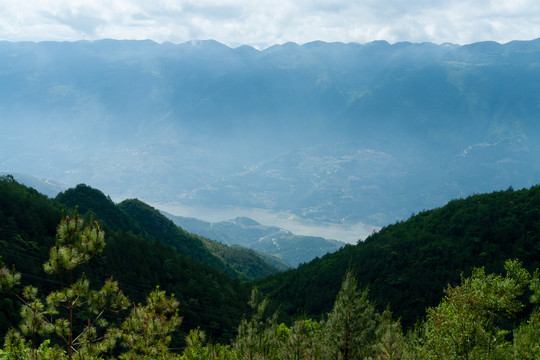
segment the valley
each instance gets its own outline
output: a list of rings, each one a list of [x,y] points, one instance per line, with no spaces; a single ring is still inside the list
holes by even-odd
[[[83,185],[68,189],[52,199],[18,183],[10,175],[0,177],[0,291],[7,295],[1,298],[0,331],[8,333],[6,339],[22,336],[11,325],[32,315],[26,310],[18,313],[18,302],[22,300],[22,309],[35,305],[37,312],[45,311],[37,297],[26,300],[28,288],[23,289],[23,297],[16,298],[14,290],[31,281],[46,292],[61,283],[43,275],[40,257],[48,253],[53,259],[57,251],[49,251],[49,246],[58,246],[60,239],[54,236],[57,219],[63,217],[88,222],[107,234],[106,246],[91,266],[79,264],[83,268],[72,274],[95,283],[102,282],[105,274],[114,275],[116,293],[140,301],[155,286],[147,299],[147,307],[133,303],[133,309],[154,313],[154,297],[170,295],[179,302],[166,302],[178,310],[170,310],[151,321],[161,323],[176,322],[169,328],[170,334],[162,351],[179,360],[201,351],[244,359],[255,351],[280,360],[296,348],[285,340],[307,331],[311,340],[303,340],[297,344],[329,360],[340,348],[340,334],[333,343],[327,340],[344,329],[341,317],[346,316],[355,323],[364,317],[370,320],[358,328],[365,336],[350,345],[351,350],[379,354],[381,345],[401,356],[437,353],[447,345],[439,334],[459,332],[478,340],[472,345],[466,341],[455,346],[465,346],[466,351],[483,354],[493,352],[483,339],[494,331],[502,346],[496,352],[504,357],[535,353],[535,346],[528,345],[538,334],[537,314],[539,253],[538,234],[540,219],[538,186],[520,190],[509,189],[452,201],[442,207],[423,211],[407,220],[387,226],[355,245],[348,244],[336,251],[280,273],[266,258],[252,251],[219,243],[188,233],[148,205],[136,199],[115,203],[100,191]],[[220,225],[268,231],[252,219],[238,218]],[[136,323],[124,323],[115,337],[128,345],[132,335],[123,332],[128,324],[138,330]],[[150,351],[164,344],[146,343],[145,347],[129,345],[127,352]],[[16,354],[33,345],[28,343],[16,349],[7,341],[1,353]],[[50,347],[46,331],[38,352],[60,351],[57,345]],[[93,295],[77,282],[70,285],[70,291],[83,293],[75,297]],[[203,339],[207,333],[213,338],[210,342],[192,343],[193,339]],[[513,322],[510,328],[501,317],[503,312]],[[102,332],[103,321],[89,327]],[[391,332],[391,339],[378,335],[382,330]],[[438,317],[449,318],[443,326],[437,322]],[[486,320],[468,322],[468,315]],[[46,318],[37,318],[40,324],[48,324]],[[59,297],[70,305],[70,297]],[[510,330],[514,335],[513,339],[505,337]],[[446,314],[448,307],[457,313]],[[422,336],[419,343],[412,336]],[[114,342],[107,349],[116,349]],[[112,315],[110,321],[120,321]],[[323,348],[312,344],[327,344]]]
[[[5,339],[0,358],[72,359],[74,350],[81,358],[246,359],[356,358],[401,359],[535,359],[539,354],[540,252],[540,41],[480,42],[467,45],[376,41],[363,44],[321,42],[285,43],[260,50],[247,46],[233,48],[213,40],[164,43],[150,41],[0,42],[0,334]]]
[[[301,235],[317,236],[280,223],[278,214],[288,214],[295,224],[330,229],[322,236],[350,243],[366,237],[375,229],[460,197],[512,187],[521,188],[535,185],[540,176],[537,116],[540,111],[537,100],[539,40],[464,45],[372,42],[366,44],[313,42],[302,45],[289,43],[260,50],[247,47],[231,48],[212,40],[178,44],[131,41],[102,40],[65,43],[0,43],[0,57],[4,70],[0,75],[2,130],[0,137],[0,171],[53,179],[69,186],[85,183],[101,189],[117,201],[137,197],[149,203],[193,208],[244,209],[278,215],[266,224],[286,228]],[[218,221],[233,219],[247,214],[229,213]],[[362,230],[355,236],[346,229]]]
[[[312,236],[302,236],[296,235],[287,230],[273,226],[265,226],[248,217],[238,217],[232,220],[217,222],[208,222],[192,218],[180,217],[165,213],[175,224],[190,232],[215,240],[227,245],[238,245],[255,250],[261,253],[275,256],[281,259],[290,267],[294,268],[313,259],[338,250],[343,247],[346,243]]]

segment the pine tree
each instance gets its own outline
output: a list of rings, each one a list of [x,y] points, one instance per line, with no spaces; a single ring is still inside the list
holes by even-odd
[[[165,292],[157,288],[148,297],[146,306],[135,306],[128,317],[124,321],[122,325],[124,345],[128,351],[120,356],[121,359],[168,359],[173,357],[168,351],[168,346],[171,340],[170,334],[175,331],[180,324],[182,319],[178,315],[178,302],[173,296],[167,297]]]
[[[9,269],[3,265],[0,269],[0,290],[12,293],[22,302],[20,330],[11,329],[5,337],[4,350],[17,357],[27,354],[55,353],[53,358],[60,359],[66,354],[67,359],[92,359],[111,351],[116,347],[118,340],[133,346],[129,351],[139,351],[145,354],[167,354],[168,335],[179,325],[180,320],[176,312],[178,304],[174,298],[167,297],[164,292],[157,290],[150,294],[147,306],[134,307],[121,329],[111,325],[105,317],[105,313],[121,313],[130,306],[130,302],[119,288],[118,283],[111,278],[105,281],[101,289],[92,290],[84,272],[75,280],[75,271],[77,267],[88,262],[102,251],[105,245],[104,233],[96,221],[85,227],[76,210],[74,217],[64,216],[57,229],[56,244],[51,248],[48,261],[43,264],[44,271],[48,274],[57,276],[60,286],[58,290],[53,291],[43,299],[36,287],[29,285],[20,290],[21,276],[14,268]],[[54,335],[58,336],[64,345],[63,350],[58,346],[42,349],[35,347],[32,341],[27,341],[26,337],[45,337]],[[146,342],[132,340],[141,340],[141,331]],[[149,324],[141,324],[149,320]]]
[[[252,360],[255,359],[272,359],[277,349],[276,347],[275,330],[277,326],[277,313],[264,320],[264,316],[268,303],[268,298],[259,300],[259,293],[257,289],[253,289],[250,298],[249,305],[254,312],[249,322],[245,317],[240,323],[237,337],[233,345],[233,348],[240,358]]]
[[[289,360],[320,359],[322,356],[321,346],[319,346],[322,340],[322,325],[316,321],[311,319],[300,319],[295,321],[291,327],[287,332],[283,331],[282,332],[287,334],[282,341],[280,359]]]
[[[392,320],[392,313],[388,308],[381,314],[379,323],[376,330],[376,337],[377,341],[374,348],[377,355],[376,360],[389,360],[400,359],[404,349],[405,342],[400,322]]]
[[[375,331],[377,326],[379,316],[374,307],[368,300],[368,289],[358,290],[358,286],[356,280],[349,270],[346,275],[336,299],[334,306],[328,318],[325,331],[325,350],[329,359],[340,359],[344,360],[355,359],[363,359],[374,355],[373,344],[376,337]]]

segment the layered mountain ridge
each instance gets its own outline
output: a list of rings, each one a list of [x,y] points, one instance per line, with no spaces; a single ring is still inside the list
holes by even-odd
[[[296,235],[287,230],[273,226],[266,226],[246,217],[238,217],[232,220],[217,222],[209,222],[191,218],[176,216],[165,213],[175,224],[188,231],[222,243],[228,245],[237,245],[255,250],[260,253],[272,255],[279,258],[290,267],[295,267],[302,263],[306,263],[317,257],[339,250],[345,243],[334,240],[325,239],[321,237],[305,236]],[[280,265],[279,270],[287,270]]]
[[[439,206],[454,198],[511,187],[521,188],[535,185],[540,177],[538,126],[540,86],[540,40],[500,44],[487,42],[467,45],[372,42],[366,44],[316,43],[277,45],[261,51],[246,47],[233,49],[211,40],[179,44],[105,40],[92,42],[56,43],[0,43],[0,107],[3,128],[0,137],[0,171],[27,173],[44,178],[53,178],[71,186],[86,182],[120,200],[136,197],[153,204],[177,203],[187,206],[256,209],[285,214],[305,224],[346,226],[367,224],[365,231],[347,240],[339,228],[331,238],[353,242],[368,235],[375,229],[425,209]],[[222,220],[242,215],[224,209]]]

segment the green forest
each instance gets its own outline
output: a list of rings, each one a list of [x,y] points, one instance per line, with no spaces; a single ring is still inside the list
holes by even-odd
[[[540,187],[483,194],[453,201],[440,208],[425,211],[383,229],[364,240],[285,272],[279,272],[254,252],[222,245],[183,231],[149,205],[134,199],[116,204],[100,191],[82,184],[51,199],[7,176],[0,178],[0,329],[3,341],[0,359],[495,359],[540,359]]]

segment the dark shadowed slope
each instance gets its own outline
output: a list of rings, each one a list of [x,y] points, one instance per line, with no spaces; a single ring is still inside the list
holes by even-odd
[[[305,314],[313,316],[329,311],[347,269],[351,268],[363,286],[369,286],[369,294],[382,309],[387,305],[402,319],[404,325],[409,326],[424,315],[425,307],[437,305],[447,284],[459,284],[461,274],[469,276],[473,267],[485,266],[486,272],[502,272],[505,259],[519,259],[531,272],[540,266],[540,186],[517,191],[510,190],[472,196],[465,199],[453,200],[443,207],[419,213],[406,220],[386,227],[356,245],[347,245],[344,249],[315,260],[296,269],[270,277],[259,282],[259,288],[281,305],[285,315]]]

